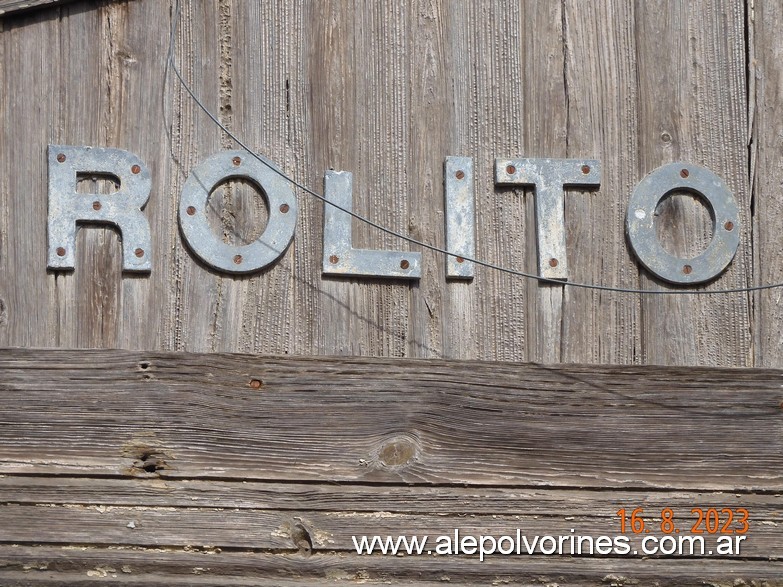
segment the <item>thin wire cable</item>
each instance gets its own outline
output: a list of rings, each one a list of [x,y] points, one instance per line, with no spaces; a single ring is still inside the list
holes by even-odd
[[[244,151],[284,179],[309,195],[337,209],[378,230],[418,246],[447,256],[458,257],[483,267],[516,276],[535,280],[539,282],[575,288],[619,293],[661,295],[710,295],[746,293],[783,287],[783,282],[754,286],[713,290],[701,289],[655,290],[627,288],[585,283],[556,280],[504,267],[459,253],[451,252],[443,248],[427,243],[385,227],[363,216],[330,201],[324,196],[305,186],[281,170],[271,165],[247,145],[220,121],[218,117],[208,109],[190,87],[181,74],[174,58],[175,39],[180,17],[180,1],[177,0],[172,25],[168,58],[171,68],[182,87],[203,113]]]

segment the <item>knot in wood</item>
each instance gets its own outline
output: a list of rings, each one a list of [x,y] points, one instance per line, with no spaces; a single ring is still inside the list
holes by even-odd
[[[379,461],[385,466],[390,467],[402,467],[410,464],[417,456],[419,451],[415,442],[411,439],[405,436],[398,436],[389,440],[382,445],[379,451],[378,456]]]

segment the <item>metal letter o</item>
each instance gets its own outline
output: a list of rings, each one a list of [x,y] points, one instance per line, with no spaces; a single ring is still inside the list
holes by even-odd
[[[668,282],[678,284],[696,284],[706,282],[716,277],[726,269],[733,259],[738,248],[740,231],[738,206],[730,190],[718,176],[709,170],[695,165],[678,162],[662,166],[649,174],[638,184],[629,202],[626,227],[629,242],[636,256],[648,271]],[[703,198],[710,207],[713,220],[713,237],[707,248],[699,255],[691,259],[682,259],[667,252],[658,240],[654,223],[656,209],[660,202],[675,190],[680,190],[694,193]]]
[[[272,162],[264,158],[269,167],[245,151],[227,151],[211,156],[192,170],[183,188],[179,208],[179,220],[184,239],[195,254],[208,265],[223,272],[237,274],[256,272],[273,263],[284,253],[294,237],[297,213],[297,201],[290,183],[271,168],[278,169]],[[246,245],[234,246],[223,242],[210,228],[207,216],[207,207],[210,194],[219,183],[230,178],[244,178],[253,182],[264,192],[269,208],[269,219],[264,232],[257,240]]]

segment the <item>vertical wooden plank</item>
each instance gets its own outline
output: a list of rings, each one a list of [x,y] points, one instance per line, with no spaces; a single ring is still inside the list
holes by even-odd
[[[568,126],[569,102],[566,74],[566,60],[563,3],[558,2],[523,3],[522,36],[519,41],[524,43],[524,73],[522,91],[524,98],[524,156],[547,158],[564,158],[569,156]],[[527,289],[528,331],[527,361],[556,363],[561,361],[563,325],[563,286],[528,279],[523,281]],[[532,190],[526,193],[526,226],[527,270],[532,273],[538,273],[535,197]],[[573,197],[569,190],[566,199]]]
[[[780,204],[783,181],[783,63],[783,41],[780,37],[780,30],[783,23],[783,6],[778,2],[767,0],[749,1],[748,23],[751,36],[749,46],[751,51],[749,79],[751,83],[749,95],[752,133],[752,176],[754,225],[753,240],[755,250],[754,281],[761,284],[783,282],[783,266],[781,252],[781,235],[783,231],[783,215]],[[783,359],[783,315],[781,303],[783,292],[780,288],[757,293],[754,297],[755,320],[756,362],[758,366],[780,366]]]
[[[295,3],[279,4],[237,2],[233,0],[219,0],[218,5],[219,15],[220,81],[219,112],[222,122],[233,131],[251,148],[272,160],[287,173],[299,177],[305,164],[301,155],[303,151],[302,113],[303,79],[301,51],[303,5]],[[223,278],[216,313],[216,349],[288,354],[294,347],[294,283],[308,271],[300,271],[298,247],[302,246],[298,233],[293,245],[274,265],[254,275]],[[238,192],[223,210],[224,229],[246,211],[236,208]],[[226,136],[221,138],[221,148],[239,148]],[[312,265],[314,255],[303,255]],[[302,194],[297,194],[301,211],[302,201]],[[302,225],[301,215],[297,225]]]
[[[320,3],[313,13],[313,47],[309,54],[313,116],[312,142],[316,176],[311,184],[323,188],[323,172],[330,168],[354,173],[353,210],[392,230],[408,233],[415,196],[411,192],[409,164],[410,158],[410,16],[404,5],[375,3],[359,4],[335,1]],[[320,352],[340,354],[403,356],[415,351],[409,341],[412,284],[401,281],[318,277],[317,318],[321,323],[313,333],[321,339],[314,341]],[[354,247],[411,250],[410,245],[354,219],[353,226]],[[314,222],[312,242],[322,234],[322,204],[310,218]],[[322,246],[304,252],[315,257],[319,266]]]
[[[7,149],[9,166],[8,182],[25,182],[25,190],[10,185],[2,192],[18,199],[10,208],[37,223],[32,228],[15,219],[10,223],[23,232],[12,236],[22,249],[13,254],[13,263],[27,263],[27,267],[10,267],[9,273],[16,276],[14,290],[26,297],[19,303],[38,306],[23,310],[22,332],[15,333],[6,344],[38,346],[154,348],[160,346],[159,311],[165,277],[159,278],[162,226],[166,219],[152,219],[155,254],[152,276],[131,277],[121,273],[120,240],[116,230],[92,226],[78,230],[75,272],[47,274],[45,263],[47,196],[46,144],[50,143],[108,146],[130,150],[151,164],[155,184],[150,207],[155,210],[155,199],[165,192],[157,166],[163,159],[163,143],[158,139],[161,126],[161,94],[168,10],[158,14],[137,4],[111,3],[86,10],[78,2],[61,10],[10,21],[10,30],[18,30],[19,36],[4,35],[4,39],[18,47],[22,58],[18,62],[25,72],[19,71],[7,80],[15,85],[4,94],[17,97],[12,126],[6,126],[5,145],[24,144],[36,149],[35,157],[22,149]],[[76,186],[81,193],[110,193],[116,187],[88,176]],[[41,309],[48,309],[47,324],[36,325],[35,317]],[[25,159],[29,161],[26,174],[11,171]],[[50,292],[49,304],[29,292]],[[28,57],[41,60],[41,64],[24,63]],[[41,250],[28,253],[23,249],[31,245]],[[37,94],[45,96],[43,100],[24,99]],[[29,74],[41,71],[42,79]],[[45,278],[46,285],[32,283]]]
[[[566,199],[567,243],[572,281],[635,289],[639,287],[638,271],[623,237],[627,201],[637,181],[638,158],[637,133],[638,117],[637,106],[638,94],[633,3],[621,1],[590,3],[566,1],[564,14],[566,58],[565,65],[569,112],[567,140],[569,156],[600,159],[602,180],[600,191],[570,192]],[[566,362],[626,364],[640,361],[640,296],[628,294],[569,288],[565,290],[562,361]]]
[[[450,111],[444,130],[447,142],[443,155],[468,156],[474,158],[474,166],[476,197],[480,185],[486,185],[485,175],[491,172],[488,158],[478,157],[471,147],[471,138],[475,133],[476,121],[473,110],[474,87],[470,82],[475,79],[475,73],[469,65],[468,47],[471,42],[470,10],[464,9],[455,9],[455,2],[446,2],[444,12],[444,42],[447,97]],[[478,277],[469,282],[449,281],[445,286],[442,299],[443,333],[442,356],[450,358],[470,358],[478,356],[479,340],[478,325],[479,319],[477,293]],[[483,235],[476,233],[476,252],[480,254]],[[478,276],[485,270],[476,266],[475,271]]]
[[[118,236],[112,229],[97,227],[82,227],[77,236],[77,267],[72,275],[61,275],[57,283],[58,303],[66,320],[60,322],[59,345],[71,348],[111,348],[117,346],[121,300],[121,273],[122,269],[121,252]],[[110,194],[120,188],[115,181],[91,177],[77,182],[77,192],[89,198],[91,194]]]
[[[741,248],[729,270],[711,288],[741,287],[748,284],[750,271],[750,205],[747,180],[746,111],[744,106],[745,86],[744,5],[740,0],[713,2],[667,2],[655,0],[636,3],[636,23],[639,88],[639,179],[662,164],[678,160],[705,166],[721,176],[733,192],[741,210],[742,230]],[[753,360],[750,332],[750,308],[747,294],[733,294],[720,296],[642,296],[642,361],[655,364],[750,365]],[[709,222],[699,222],[700,205],[692,198],[672,203],[670,211],[662,210],[660,215],[669,218],[666,241],[682,257],[694,254],[694,248],[705,245],[709,238]],[[659,284],[642,271],[641,285],[645,288],[670,288]]]
[[[535,226],[535,203],[533,190],[496,189],[493,182],[495,157],[566,157],[568,108],[564,72],[563,14],[561,4],[551,2],[487,5],[471,2],[469,10],[459,10],[451,3],[450,54],[455,100],[450,143],[454,154],[470,154],[476,156],[477,232],[477,257],[503,267],[537,274],[537,248]],[[445,352],[447,356],[508,360],[527,360],[551,363],[561,361],[561,347],[563,286],[545,284],[478,266],[474,284],[450,284],[446,305],[448,318],[457,322],[446,326]]]
[[[447,88],[444,29],[448,24],[447,11],[451,8],[441,0],[415,0],[408,3],[408,19],[411,32],[408,53],[408,67],[410,78],[410,112],[408,133],[410,145],[406,167],[409,173],[409,210],[408,233],[415,238],[443,248],[445,244],[444,225],[444,181],[443,168],[448,146],[448,128],[452,109]],[[444,316],[444,301],[446,288],[445,259],[442,255],[425,249],[422,253],[422,278],[412,289],[408,336],[408,355],[421,358],[442,356],[444,344],[444,320],[452,319]],[[426,127],[430,132],[421,132]]]
[[[165,309],[169,299],[172,280],[168,261],[176,241],[170,235],[177,225],[175,212],[180,193],[171,189],[165,163],[169,157],[169,131],[164,111],[164,92],[171,20],[170,6],[162,1],[149,6],[143,2],[108,2],[101,12],[103,41],[109,86],[108,143],[137,154],[149,169],[152,180],[152,191],[144,213],[150,224],[153,241],[153,266],[150,275],[123,274],[121,281],[121,299],[116,347],[130,349],[147,349],[162,348],[165,337]]]
[[[62,8],[61,41],[59,49],[59,82],[61,87],[60,102],[51,115],[57,130],[50,142],[71,145],[109,146],[116,147],[122,145],[122,137],[116,136],[115,93],[122,90],[112,74],[108,24],[104,6],[86,12],[76,3]],[[56,288],[58,315],[57,345],[70,348],[97,348],[116,347],[121,300],[120,246],[118,233],[113,228],[85,225],[79,230],[74,271],[50,274]],[[96,183],[91,181],[80,184],[78,191],[86,195]]]
[[[347,1],[334,0],[315,3],[311,16],[314,29],[308,53],[307,71],[310,81],[308,106],[311,112],[312,130],[308,143],[314,169],[305,176],[318,193],[323,193],[323,172],[330,168],[354,172],[357,159],[353,111],[355,107],[356,75],[352,58],[355,54],[353,20]],[[352,354],[354,342],[349,335],[349,328],[354,316],[349,307],[353,292],[360,286],[348,279],[320,278],[320,270],[316,267],[311,287],[316,328],[312,331],[316,348],[331,354]],[[301,231],[310,244],[306,252],[322,257],[323,203],[314,203],[304,209],[311,211],[308,217],[311,223]]]
[[[165,330],[167,334],[166,348],[176,350],[213,351],[219,349],[222,324],[219,319],[225,282],[233,278],[224,277],[196,260],[181,238],[177,224],[173,221],[177,216],[177,202],[170,201],[166,213],[170,221],[167,238],[173,244],[169,261],[169,271],[173,285],[166,312]],[[220,112],[221,79],[220,74],[220,15],[217,3],[181,0],[176,40],[175,58],[185,81],[208,109],[216,114]],[[171,155],[167,160],[167,174],[171,193],[180,195],[184,183],[192,168],[208,156],[221,150],[226,145],[218,128],[204,115],[172,74],[169,80],[169,92],[166,98],[171,110]],[[172,10],[177,1],[171,0]]]
[[[46,18],[39,14],[3,20],[1,76],[0,109],[2,113],[2,175],[0,185],[0,346],[54,346],[57,341],[56,287],[54,278],[46,275],[46,220],[47,208],[46,179],[46,146],[58,131],[59,123],[52,119],[61,98],[59,60],[51,57],[60,53],[61,25],[56,18]]]
[[[476,257],[492,263],[518,270],[528,270],[526,238],[533,221],[528,222],[522,190],[494,190],[494,157],[517,156],[522,153],[525,139],[523,92],[525,65],[520,41],[525,33],[524,22],[525,4],[463,3],[451,2],[449,32],[450,65],[455,92],[455,114],[451,130],[451,154],[473,156],[476,182]],[[470,285],[450,283],[445,315],[459,323],[450,325],[446,332],[450,338],[444,341],[444,356],[518,361],[528,358],[530,317],[526,307],[527,294],[535,287],[516,277],[478,266],[475,279]]]

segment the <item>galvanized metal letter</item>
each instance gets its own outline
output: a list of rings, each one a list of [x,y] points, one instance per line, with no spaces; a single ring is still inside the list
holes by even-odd
[[[327,202],[331,202],[346,210],[352,210],[352,173],[342,171],[327,171],[325,175],[325,196],[323,254],[323,273],[330,275],[359,276],[417,279],[421,277],[421,252],[410,252],[360,249],[352,248],[352,237],[351,216]]]
[[[501,185],[535,186],[536,231],[537,235],[539,275],[549,279],[568,281],[568,272],[565,240],[564,187],[600,187],[600,162],[596,160],[554,159],[495,159],[495,183]]]
[[[123,267],[124,271],[147,272],[151,270],[152,247],[149,223],[141,210],[148,201],[151,189],[151,178],[147,166],[132,153],[120,149],[78,146],[48,145],[49,190],[48,229],[48,267],[57,270],[74,269],[75,263],[76,231],[79,223],[109,224],[118,228],[122,235]],[[78,174],[112,175],[120,179],[120,187],[118,191],[109,195],[76,193]]]
[[[286,251],[294,236],[298,209],[296,197],[290,184],[280,173],[273,170],[278,168],[269,160],[262,157],[265,164],[242,150],[222,152],[211,156],[192,170],[183,188],[179,208],[179,220],[184,240],[195,254],[208,265],[223,272],[235,274],[242,274],[256,272],[273,263]],[[269,216],[266,228],[256,241],[246,245],[234,246],[224,242],[211,230],[207,216],[207,207],[210,194],[219,183],[232,178],[243,178],[252,181],[265,195],[269,210]]]
[[[474,275],[474,264],[463,257],[474,258],[475,254],[475,199],[474,188],[473,159],[468,157],[447,156],[445,163],[445,203],[446,249],[453,254],[446,257],[446,278],[473,279]]]
[[[735,256],[739,243],[740,226],[738,206],[731,192],[721,179],[711,171],[697,165],[675,162],[661,167],[648,174],[637,186],[629,202],[626,221],[626,229],[629,243],[637,258],[648,271],[668,282],[678,284],[696,284],[708,281],[716,277],[726,269]],[[713,238],[707,248],[698,256],[685,260],[668,253],[659,242],[655,227],[655,212],[660,202],[675,190],[691,192],[701,197],[710,207],[713,220]]]

